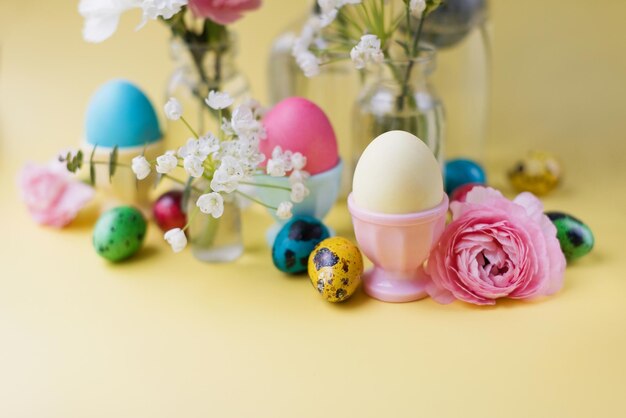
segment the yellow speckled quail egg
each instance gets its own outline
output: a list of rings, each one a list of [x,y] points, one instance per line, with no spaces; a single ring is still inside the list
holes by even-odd
[[[364,269],[362,256],[357,246],[347,239],[340,237],[327,238],[318,244],[310,255],[308,263],[308,274],[313,285],[328,302],[341,302],[346,300],[354,294],[361,281],[361,276]]]

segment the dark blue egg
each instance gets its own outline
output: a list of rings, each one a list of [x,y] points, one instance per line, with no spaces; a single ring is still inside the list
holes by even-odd
[[[307,271],[309,256],[317,244],[330,236],[328,229],[321,221],[309,216],[295,216],[282,227],[275,239],[272,250],[272,258],[275,266],[280,270],[289,274],[295,274],[302,273]]]
[[[449,196],[456,188],[469,183],[473,183],[486,184],[486,177],[484,169],[477,163],[468,159],[454,159],[446,162],[445,167],[445,191]]]
[[[424,22],[423,33],[422,32],[423,40],[434,45],[436,48],[440,49],[454,46],[461,41],[477,26],[483,24],[487,17],[488,11],[488,7],[487,0],[446,0],[436,9],[432,12]]]

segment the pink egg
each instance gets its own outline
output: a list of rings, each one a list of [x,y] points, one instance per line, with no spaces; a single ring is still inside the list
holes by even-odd
[[[260,150],[269,158],[274,148],[279,145],[284,151],[301,152],[307,159],[306,171],[313,175],[332,169],[338,164],[339,158],[336,138],[331,123],[321,108],[312,102],[301,97],[292,97],[283,100],[273,107],[262,120],[267,132],[267,139],[260,141]]]
[[[451,202],[455,201],[464,202],[468,193],[476,186],[486,186],[481,183],[472,182],[474,183],[467,183],[456,188],[452,193],[450,197]]]

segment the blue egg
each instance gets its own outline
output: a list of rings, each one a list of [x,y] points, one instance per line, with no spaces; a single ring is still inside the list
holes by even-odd
[[[320,221],[312,217],[306,216],[295,216],[283,226],[276,237],[272,250],[272,258],[275,266],[280,270],[286,273],[295,274],[306,272],[308,267],[308,260],[309,256],[317,244],[330,236],[328,228]]]
[[[115,146],[122,148],[137,147],[153,143],[161,139],[162,135],[160,131],[156,113],[151,103],[145,94],[133,84],[125,80],[111,80],[100,87],[91,98],[87,109],[85,130],[86,140],[89,144],[111,148]]]
[[[473,183],[486,184],[486,177],[484,169],[477,163],[468,159],[454,159],[446,162],[445,167],[445,189],[447,194],[450,195],[456,188],[469,183]]]

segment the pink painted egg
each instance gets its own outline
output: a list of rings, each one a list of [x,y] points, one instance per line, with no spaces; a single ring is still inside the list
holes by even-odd
[[[474,183],[467,183],[456,188],[452,193],[450,197],[450,202],[456,201],[461,202],[465,202],[467,194],[475,187],[478,186],[486,187],[481,183],[472,182]]]
[[[269,159],[275,146],[279,146],[285,151],[299,152],[307,158],[306,171],[313,175],[332,169],[338,164],[339,158],[336,137],[331,123],[321,108],[311,101],[298,97],[292,97],[283,100],[274,106],[263,119],[263,123],[267,132],[267,139],[260,141],[260,149]]]

